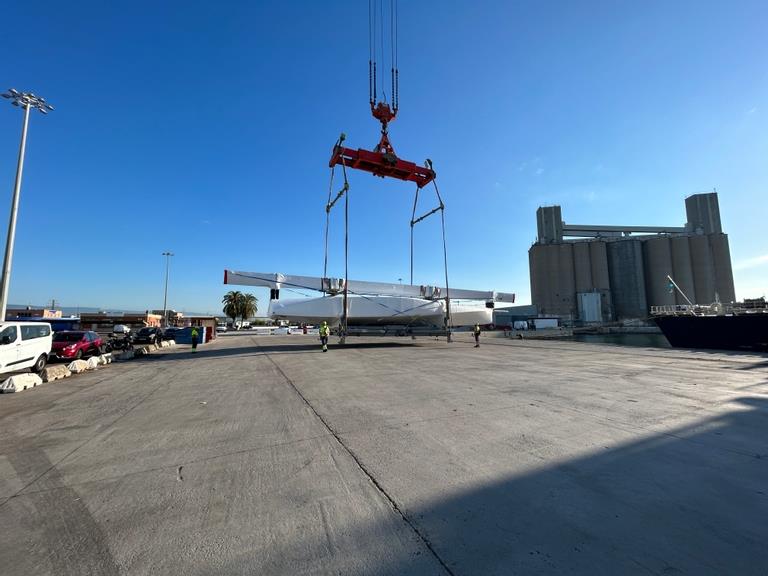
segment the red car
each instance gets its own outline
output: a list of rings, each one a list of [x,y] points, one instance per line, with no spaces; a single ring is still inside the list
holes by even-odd
[[[101,354],[103,350],[103,340],[97,333],[90,331],[62,331],[54,333],[50,356],[65,359],[80,359],[84,356]]]

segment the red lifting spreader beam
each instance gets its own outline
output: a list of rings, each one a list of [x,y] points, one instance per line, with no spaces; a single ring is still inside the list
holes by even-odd
[[[329,164],[330,168],[342,163],[347,167],[362,170],[380,177],[391,177],[406,181],[415,182],[420,189],[434,180],[436,174],[432,169],[419,166],[412,162],[399,159],[391,152],[370,151],[362,149],[355,150],[341,146],[344,139],[343,134],[335,146]]]

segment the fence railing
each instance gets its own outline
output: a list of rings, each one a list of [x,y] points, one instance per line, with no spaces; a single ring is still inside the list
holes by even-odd
[[[758,302],[756,303],[715,303],[709,306],[699,305],[668,305],[650,306],[650,312],[651,316],[660,315],[713,315],[765,313],[768,309],[764,303]]]

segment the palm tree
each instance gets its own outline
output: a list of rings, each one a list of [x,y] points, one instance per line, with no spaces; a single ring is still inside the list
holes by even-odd
[[[235,325],[236,319],[240,312],[240,305],[244,295],[239,291],[230,291],[222,298],[223,310],[227,317],[232,318],[232,324]]]
[[[257,298],[251,294],[246,294],[239,291],[230,291],[222,298],[223,311],[228,317],[232,318],[233,327],[235,324],[238,316],[244,321],[248,318],[256,315],[258,302]]]
[[[242,319],[244,321],[251,317],[253,317],[256,315],[258,308],[257,309],[258,302],[257,298],[251,294],[242,294],[240,303],[239,312]]]

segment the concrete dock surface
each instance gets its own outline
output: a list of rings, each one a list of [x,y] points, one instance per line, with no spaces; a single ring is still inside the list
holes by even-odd
[[[565,342],[485,339],[477,350],[463,334],[452,344],[432,339],[354,339],[323,354],[316,336],[259,336],[227,334],[193,354],[183,347],[0,398],[0,573],[7,575],[215,574],[484,575],[498,574],[657,575],[768,574],[768,356],[633,348]]]

